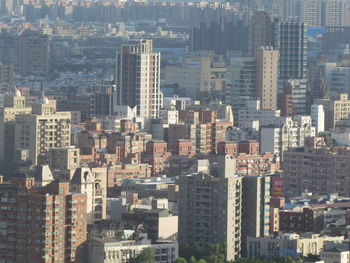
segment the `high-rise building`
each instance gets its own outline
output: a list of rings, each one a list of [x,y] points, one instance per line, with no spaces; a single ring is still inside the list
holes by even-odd
[[[322,3],[322,18],[321,16],[322,22],[321,26],[344,26],[345,24],[346,1],[342,0],[323,0]]]
[[[258,49],[263,46],[272,46],[273,34],[273,22],[272,15],[269,13],[265,11],[261,11],[254,13],[254,14],[251,21],[251,32],[250,37],[251,53],[254,58]]]
[[[227,156],[219,156],[218,161],[218,177],[202,173],[195,174],[188,176],[180,176],[179,183],[179,241],[180,245],[191,244],[197,243],[203,247],[205,247],[212,243],[226,243],[227,247],[227,260],[234,260],[240,257],[241,251],[241,223],[242,217],[241,213],[242,205],[242,179],[239,177],[234,177],[234,158]]]
[[[15,149],[23,150],[24,149],[28,150],[29,154],[29,159],[35,166],[37,163],[39,154],[48,152],[52,148],[68,148],[70,145],[70,128],[71,112],[56,112],[56,100],[49,100],[43,95],[38,98],[32,106],[32,114],[20,114],[16,115],[15,124]]]
[[[29,29],[24,31],[20,36],[19,41],[19,72],[22,76],[31,75],[38,75],[47,74],[49,70],[49,62],[48,64],[49,56],[49,46],[48,37],[42,34],[38,31],[30,30]]]
[[[273,48],[279,51],[279,76],[278,93],[282,94],[286,81],[290,81],[298,83],[298,85],[292,87],[292,99],[294,110],[294,114],[306,114],[306,98],[307,76],[307,26],[303,22],[289,21],[280,21],[276,19],[274,22]]]
[[[244,219],[242,222],[242,247],[243,251],[245,250],[246,240],[247,237],[265,237],[269,236],[270,224],[270,219],[269,215],[270,211],[270,193],[271,177],[267,176],[245,176],[242,181],[243,185],[243,194],[242,215]]]
[[[3,182],[0,186],[0,207],[1,205],[0,222],[1,235],[0,244],[0,262],[15,262],[38,263],[52,262],[59,263],[84,262],[83,256],[85,255],[84,244],[87,238],[86,205],[86,195],[69,192],[69,183],[62,183],[49,178],[44,186],[37,186],[35,179],[22,174],[16,176],[12,176],[10,182]],[[43,175],[36,175],[37,178]]]
[[[0,107],[0,162],[6,162],[10,161],[14,159],[15,141],[15,120],[17,115],[30,114],[32,110],[31,107],[26,107],[25,102],[25,97],[21,95],[21,92],[16,88],[4,95],[4,105]]]
[[[4,31],[3,30],[0,34],[0,63],[4,64],[5,65],[10,65],[14,66],[17,71],[18,67],[18,59],[19,39],[18,35]]]
[[[301,22],[291,21],[281,21],[275,20],[274,25],[273,48],[279,51],[279,79],[307,79],[307,25]]]
[[[277,90],[278,68],[278,50],[272,50],[272,47],[261,47],[255,52],[256,56],[256,64],[257,68],[256,73],[256,81],[257,93],[260,98],[261,104],[261,109],[266,109],[277,110]]]
[[[153,52],[153,45],[152,40],[141,40],[138,44],[122,45],[120,53],[117,55],[116,76],[116,83],[118,91],[118,104],[132,107],[137,107],[137,114],[139,117],[150,118],[157,118],[161,107],[163,98],[160,89],[160,52]]]

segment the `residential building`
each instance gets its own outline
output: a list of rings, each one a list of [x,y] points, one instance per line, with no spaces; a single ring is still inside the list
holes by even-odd
[[[227,156],[220,156],[218,163],[218,177],[214,177],[210,175],[201,173],[183,176],[179,177],[179,241],[180,245],[198,243],[200,246],[205,247],[213,243],[227,243],[227,260],[234,260],[240,257],[241,251],[241,233],[242,217],[241,213],[242,205],[242,179],[238,177],[234,177],[234,158]]]
[[[316,129],[312,125],[310,116],[294,116],[293,118],[291,117],[282,118],[276,123],[274,127],[261,127],[261,145],[260,152],[262,153],[269,152],[280,156],[281,160],[283,159],[284,152],[290,148],[297,147],[301,147],[304,145],[304,141],[306,137],[315,136]]]
[[[53,172],[55,177],[58,177],[62,179],[66,178],[67,179],[71,179],[72,176],[75,169],[79,168],[80,164],[80,150],[77,148],[72,147],[68,148],[55,148],[49,149],[48,156],[48,163]]]
[[[277,110],[277,91],[278,69],[278,63],[279,55],[278,50],[273,50],[271,46],[260,47],[255,51],[256,65],[257,66],[256,73],[256,82],[257,94],[261,101],[261,109],[266,110],[264,109]]]
[[[0,186],[0,192],[2,212],[0,214],[0,224],[2,227],[2,238],[0,241],[0,261],[7,262],[11,262],[44,263],[48,261],[55,262],[63,262],[67,263],[84,261],[85,257],[85,242],[87,238],[87,232],[86,195],[69,192],[69,183],[65,183],[57,181],[46,182],[46,186],[35,186],[41,182],[36,182],[34,178],[29,177],[23,174],[10,177],[10,182],[3,182]]]
[[[129,261],[137,256],[142,250],[146,248],[150,248],[154,249],[155,253],[155,263],[174,263],[178,255],[178,242],[160,242],[152,243],[150,239],[147,238],[147,234],[143,233],[135,233],[133,238],[123,238],[125,239],[114,237],[94,237],[89,240],[89,255],[87,263],[107,263],[111,262],[118,263],[124,263]]]
[[[15,88],[4,96],[4,105],[0,107],[0,163],[7,162],[14,159],[15,143],[15,120],[17,115],[30,114],[32,110],[31,107],[27,107],[25,103],[25,98],[18,89]]]
[[[243,192],[242,197],[243,202],[242,205],[242,215],[244,219],[242,221],[242,250],[245,252],[242,254],[246,255],[245,246],[248,237],[265,237],[269,236],[270,224],[270,219],[269,215],[270,211],[270,190],[271,178],[268,176],[259,177],[255,176],[245,176],[242,180],[243,185],[242,188]]]
[[[324,243],[327,241],[340,241],[344,240],[344,236],[323,236],[319,234],[307,233],[300,235],[293,233],[288,233],[275,237],[247,237],[247,257],[267,258],[271,258],[289,256],[295,257],[302,256],[306,256],[310,254],[319,255],[324,249]]]
[[[98,223],[107,218],[106,214],[107,182],[107,168],[103,167],[96,167],[92,168],[77,168],[74,173],[71,180],[70,186],[72,192],[75,192],[85,194],[87,199],[87,220],[88,224],[94,224]]]
[[[52,148],[69,148],[70,144],[70,128],[71,112],[56,112],[56,100],[49,100],[43,95],[39,98],[38,98],[32,106],[32,114],[20,114],[16,115],[15,124],[15,149],[26,150],[29,152],[29,159],[35,166],[38,162],[38,157],[40,154],[48,152]]]
[[[305,140],[304,147],[294,148],[285,151],[283,155],[283,164],[282,168],[284,172],[284,194],[287,196],[298,196],[306,190],[316,194],[337,193],[343,196],[350,196],[350,177],[348,173],[350,166],[349,168],[350,149],[347,147],[335,147],[331,149],[326,148],[322,137],[314,137]]]
[[[150,119],[158,117],[160,108],[162,107],[163,96],[160,90],[160,52],[153,52],[153,45],[152,40],[141,40],[138,44],[122,45],[121,52],[117,55],[116,78],[116,85],[118,89],[118,104],[129,106],[132,108],[136,107],[137,111],[137,116]]]

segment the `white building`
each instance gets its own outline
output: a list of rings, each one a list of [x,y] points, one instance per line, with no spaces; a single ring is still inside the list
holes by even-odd
[[[130,259],[135,258],[142,250],[146,248],[150,248],[154,249],[155,253],[155,263],[174,263],[178,255],[178,242],[157,242],[152,244],[148,238],[146,233],[136,233],[134,239],[123,239],[115,237],[96,238],[92,238],[89,242],[89,256],[88,263],[125,263],[130,262]]]
[[[283,152],[290,148],[295,147],[299,147],[304,146],[304,141],[305,137],[316,136],[316,128],[312,126],[311,117],[309,116],[300,116],[297,115],[293,117],[281,118],[276,122],[274,127],[262,127],[260,136],[261,146],[260,152],[263,153],[268,152],[279,155],[282,160]]]
[[[323,105],[312,105],[311,108],[311,112],[312,126],[316,128],[316,134],[317,134],[324,131],[325,127],[325,114]]]

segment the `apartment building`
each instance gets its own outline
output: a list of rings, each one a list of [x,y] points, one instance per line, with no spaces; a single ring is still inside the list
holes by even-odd
[[[93,168],[77,168],[74,173],[72,177],[70,186],[72,192],[81,193],[86,195],[87,203],[87,220],[88,224],[95,224],[107,218],[106,214],[107,182],[107,168],[103,167],[95,167]]]
[[[136,107],[137,111],[137,116],[145,118],[157,118],[163,103],[163,96],[160,90],[160,53],[153,51],[153,45],[152,40],[141,40],[139,43],[127,45],[122,45],[120,53],[117,54],[116,77],[116,85],[119,90],[116,94],[120,94],[117,99],[119,105],[124,105],[129,106],[132,108]]]
[[[0,226],[2,237],[0,240],[0,262],[9,262],[42,263],[50,262],[60,263],[83,262],[85,254],[85,242],[87,238],[87,213],[86,208],[87,202],[85,194],[73,193],[69,191],[69,184],[51,180],[47,181],[45,186],[35,186],[41,182],[36,182],[35,179],[24,174],[21,174],[11,177],[10,182],[3,182],[0,185],[0,205],[1,209],[0,218]]]
[[[282,161],[284,152],[285,151],[290,148],[296,147],[300,147],[304,145],[304,141],[306,137],[315,136],[316,129],[312,125],[311,116],[297,116],[291,117],[281,118],[276,122],[274,127],[261,127],[261,153],[269,152],[278,155]]]
[[[204,247],[212,243],[227,243],[227,260],[234,260],[240,257],[241,253],[241,233],[242,217],[241,213],[242,205],[242,179],[238,177],[233,177],[234,169],[234,161],[232,157],[226,156],[220,156],[218,163],[218,177],[214,177],[210,175],[201,173],[189,175],[180,176],[179,181],[179,241],[180,245],[199,243],[200,245]]]
[[[350,177],[349,173],[350,165],[350,147],[335,147],[331,149],[327,149],[322,138],[318,137],[314,137],[306,139],[304,147],[302,147],[286,150],[283,155],[284,156],[282,168],[284,172],[284,194],[287,196],[298,196],[307,190],[308,191],[317,194],[337,193],[343,196],[350,196]]]

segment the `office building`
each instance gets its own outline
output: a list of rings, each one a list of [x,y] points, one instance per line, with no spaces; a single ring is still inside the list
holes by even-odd
[[[255,51],[256,57],[256,64],[257,68],[256,73],[256,80],[257,94],[261,101],[261,109],[266,110],[264,109],[277,110],[277,91],[278,69],[278,51],[271,48],[273,47],[260,47]]]
[[[15,120],[17,115],[30,114],[32,110],[31,107],[26,107],[25,102],[25,98],[18,89],[15,88],[8,93],[4,95],[4,105],[0,107],[0,162],[6,162],[14,159],[15,141]]]
[[[43,153],[47,153],[52,148],[69,148],[70,144],[70,128],[71,112],[56,112],[56,100],[49,100],[42,94],[32,105],[32,114],[22,114],[16,115],[15,124],[15,149],[23,150],[27,150],[29,154],[28,160],[32,162],[35,166],[38,162],[38,156]]]
[[[161,107],[163,98],[160,89],[160,52],[153,52],[153,45],[152,40],[141,40],[138,44],[122,45],[121,52],[117,55],[116,78],[116,85],[118,89],[118,104],[137,108],[137,116],[145,118],[157,118]]]
[[[46,182],[46,186],[35,186],[41,182],[36,182],[34,178],[29,177],[21,173],[20,175],[12,176],[10,182],[3,182],[0,186],[0,203],[2,210],[0,214],[0,226],[2,237],[0,240],[0,261],[5,262],[25,262],[29,263],[62,262],[67,263],[84,261],[85,251],[84,244],[87,238],[86,205],[86,197],[84,194],[72,193],[69,190],[69,183],[64,183],[56,181]]]
[[[227,243],[227,260],[234,260],[240,257],[241,251],[241,231],[242,217],[241,213],[242,205],[242,179],[238,177],[234,177],[234,158],[227,156],[219,156],[218,165],[218,177],[214,177],[210,175],[201,173],[185,176],[180,176],[179,183],[179,241],[180,245],[199,243],[200,246],[205,247],[213,243]]]
[[[308,138],[305,142],[305,146],[300,148],[290,149],[284,152],[283,157],[283,163],[282,168],[284,172],[284,187],[286,196],[298,196],[307,191],[317,194],[336,193],[343,196],[350,196],[350,176],[348,175],[350,159],[350,150],[346,147],[326,149],[322,137]]]
[[[279,51],[279,74],[278,93],[283,93],[285,85],[291,85],[291,92],[294,114],[306,114],[306,98],[307,76],[307,25],[301,22],[290,21],[286,22],[275,20],[274,25],[273,48]]]
[[[46,75],[49,70],[49,47],[48,36],[41,34],[39,31],[29,30],[30,29],[23,31],[19,38],[19,72],[22,76],[35,75]]]

